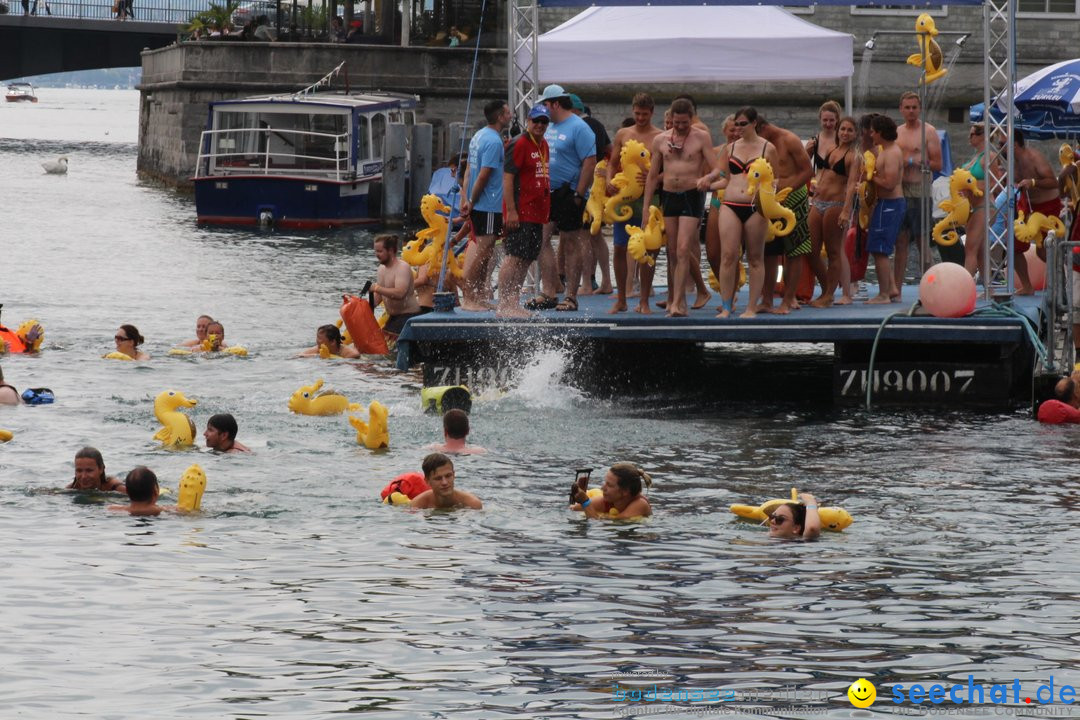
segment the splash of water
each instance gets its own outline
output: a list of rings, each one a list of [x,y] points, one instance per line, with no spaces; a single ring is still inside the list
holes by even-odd
[[[537,352],[529,361],[516,377],[516,385],[507,393],[507,397],[516,399],[532,407],[562,409],[567,408],[584,399],[584,394],[579,390],[564,383],[563,378],[571,361],[570,353],[564,349],[545,349]]]
[[[939,109],[942,104],[949,81],[952,76],[952,71],[953,67],[963,50],[963,45],[954,45],[950,50],[944,66],[946,70],[946,74],[936,83],[929,87],[924,117],[929,118],[931,113]]]

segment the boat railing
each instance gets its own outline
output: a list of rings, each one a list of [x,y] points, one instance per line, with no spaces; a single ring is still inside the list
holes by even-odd
[[[267,127],[237,128],[203,131],[200,138],[200,150],[196,164],[196,178],[262,174],[295,175],[344,180],[356,177],[350,159],[348,133],[337,134],[313,131]],[[272,141],[275,137],[293,151],[277,146]],[[323,150],[326,154],[315,154]]]
[[[1043,360],[1043,371],[1051,374],[1063,370],[1071,371],[1076,361],[1073,333],[1074,324],[1077,320],[1074,308],[1080,300],[1073,295],[1072,276],[1077,270],[1074,266],[1074,259],[1080,251],[1080,242],[1057,239],[1051,229],[1044,242],[1046,253],[1046,282],[1043,299],[1044,333],[1043,341],[1046,348],[1046,356]]]

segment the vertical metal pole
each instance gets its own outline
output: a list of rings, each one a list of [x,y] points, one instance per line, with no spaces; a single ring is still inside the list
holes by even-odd
[[[929,53],[930,39],[927,35],[923,40],[923,71],[919,86],[921,142],[920,155],[920,230],[919,237],[920,269],[920,276],[925,273],[929,266],[930,193],[930,185],[926,134],[927,110],[926,98],[927,94],[926,69],[929,63]],[[903,268],[902,279],[906,273],[906,268]]]
[[[507,96],[510,108],[519,126],[524,127],[528,111],[538,98],[538,45],[539,25],[537,0],[510,0],[508,8],[508,40],[507,45],[508,81]]]
[[[980,265],[984,278],[986,299],[993,299],[995,290],[1011,297],[1014,291],[1013,213],[1016,199],[1007,190],[1013,186],[1014,168],[1012,146],[1013,122],[1013,96],[1015,81],[1015,24],[1016,0],[984,0],[984,137],[985,141],[984,164],[986,174],[985,221],[986,240]],[[1005,193],[1003,232],[994,232],[993,225],[998,213],[995,201],[1000,193]],[[994,174],[991,168],[1002,165],[1005,171],[1003,176]],[[995,105],[1003,110],[1003,117],[996,117],[992,111]]]
[[[401,40],[400,45],[403,47],[408,47],[410,43],[410,38],[412,19],[412,0],[402,0],[402,17]]]

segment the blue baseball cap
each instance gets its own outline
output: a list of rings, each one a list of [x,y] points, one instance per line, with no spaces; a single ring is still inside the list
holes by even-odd
[[[540,103],[538,103],[531,108],[528,114],[528,119],[532,120],[541,117],[547,118],[550,122],[551,115],[550,112],[546,106]]]
[[[567,97],[568,93],[560,85],[552,84],[545,87],[539,101],[543,102],[563,97]]]

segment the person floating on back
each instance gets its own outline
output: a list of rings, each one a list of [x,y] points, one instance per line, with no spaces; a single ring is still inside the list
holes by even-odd
[[[447,455],[440,453],[432,453],[423,458],[422,467],[426,481],[432,489],[422,493],[411,501],[410,507],[420,509],[452,509],[461,508],[482,509],[482,502],[475,496],[465,491],[454,489],[455,475],[453,462]]]

